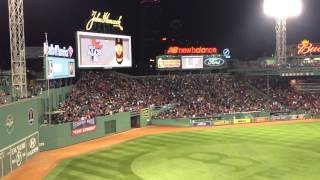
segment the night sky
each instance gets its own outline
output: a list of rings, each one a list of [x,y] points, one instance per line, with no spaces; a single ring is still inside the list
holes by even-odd
[[[263,0],[199,0],[195,1],[175,0],[161,0],[160,7],[156,8],[146,8],[139,4],[139,0],[32,0],[24,2],[26,46],[41,46],[45,40],[44,36],[44,32],[48,32],[49,43],[57,44],[66,46],[71,45],[75,48],[75,32],[79,30],[83,30],[86,22],[90,16],[92,9],[100,11],[106,11],[111,12],[113,18],[123,15],[123,24],[125,28],[124,34],[132,36],[133,53],[134,63],[139,65],[146,64],[150,58],[154,58],[163,52],[165,47],[172,45],[191,45],[213,46],[219,49],[230,48],[233,56],[241,60],[252,59],[263,56],[269,56],[273,53],[275,46],[274,20],[270,17],[265,16],[263,12]],[[312,42],[320,42],[320,17],[318,11],[320,4],[320,0],[304,0],[303,14],[299,17],[288,20],[288,29],[287,40],[288,44],[294,44],[298,43],[303,39],[308,39]],[[0,0],[0,69],[8,69],[10,66],[10,52],[8,22],[8,8],[7,0]],[[161,42],[160,37],[166,37],[173,38],[174,42]],[[109,33],[117,33],[114,29]]]

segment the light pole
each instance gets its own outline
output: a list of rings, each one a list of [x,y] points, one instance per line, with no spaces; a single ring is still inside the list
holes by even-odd
[[[292,17],[294,17],[300,15],[302,11],[302,0],[264,0],[264,11],[266,15],[274,17],[276,20],[275,31],[276,29],[276,47],[275,56],[276,62],[280,65],[286,64],[286,22],[287,18]]]
[[[23,0],[8,0],[9,22],[10,41],[11,59],[12,84],[12,97],[19,99],[27,98],[27,81],[26,70],[25,49],[25,45],[24,22]]]

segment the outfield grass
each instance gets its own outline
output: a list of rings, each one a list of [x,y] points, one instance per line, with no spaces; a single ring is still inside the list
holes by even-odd
[[[117,145],[91,153],[62,161],[45,179],[84,179],[137,180],[231,180],[239,179],[240,180],[315,180],[320,179],[320,123],[302,123],[298,124],[271,126],[248,127],[244,128],[222,129],[165,134],[148,136]]]

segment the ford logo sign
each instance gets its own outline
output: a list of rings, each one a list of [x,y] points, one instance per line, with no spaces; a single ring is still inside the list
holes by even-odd
[[[204,64],[208,66],[220,66],[224,64],[225,62],[225,60],[221,58],[207,58],[206,60],[205,58]]]

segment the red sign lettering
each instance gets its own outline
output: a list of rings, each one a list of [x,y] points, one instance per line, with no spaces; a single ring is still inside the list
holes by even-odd
[[[89,132],[95,131],[96,129],[96,125],[94,125],[92,126],[86,127],[78,129],[76,129],[72,130],[72,136],[75,136]]]
[[[217,54],[217,48],[211,48],[201,47],[193,48],[195,47],[185,48],[181,48],[177,46],[173,46],[175,47],[169,47],[168,51],[167,49],[167,54]]]
[[[319,54],[320,52],[320,45],[315,45],[311,43],[307,40],[303,40],[298,46],[298,55],[306,55]]]

